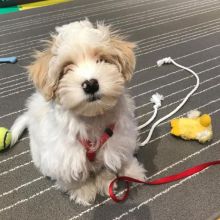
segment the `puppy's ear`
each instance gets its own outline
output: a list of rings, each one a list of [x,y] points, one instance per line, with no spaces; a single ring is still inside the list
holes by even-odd
[[[135,66],[136,62],[135,56],[133,51],[136,46],[135,43],[129,42],[124,40],[120,37],[115,37],[115,36],[111,38],[112,45],[113,47],[116,51],[116,56],[117,62],[120,66],[120,69],[126,81],[127,80],[131,80]]]
[[[50,50],[51,49],[48,49],[42,52],[37,52],[35,55],[35,60],[31,65],[27,67],[28,72],[29,70],[30,77],[32,80],[35,86],[44,96],[46,100],[50,100],[50,99],[54,98],[54,93],[56,89],[59,78],[58,74],[54,73],[52,69],[54,69],[53,65],[52,64],[53,60],[53,56]]]

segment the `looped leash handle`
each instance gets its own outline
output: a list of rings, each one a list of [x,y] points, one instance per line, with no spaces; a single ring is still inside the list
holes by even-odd
[[[201,164],[190,168],[179,173],[161,178],[151,181],[144,181],[133,178],[126,176],[120,176],[116,178],[110,183],[109,188],[109,194],[112,199],[116,202],[121,202],[127,199],[127,198],[129,194],[129,183],[140,183],[148,185],[159,185],[167,183],[170,183],[178,180],[183,179],[189,176],[191,176],[211,166],[218,165],[220,164],[220,160],[216,160],[218,161],[214,161]],[[117,197],[119,196],[115,194],[113,186],[115,186],[113,185],[119,181],[123,181],[126,185],[125,191],[121,197]]]

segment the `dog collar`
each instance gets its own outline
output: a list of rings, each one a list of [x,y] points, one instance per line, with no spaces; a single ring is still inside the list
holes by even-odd
[[[89,161],[94,161],[95,159],[97,150],[102,147],[107,140],[113,135],[113,131],[115,126],[115,124],[110,124],[104,131],[104,132],[98,141],[93,142],[87,139],[82,139],[78,137],[78,140],[84,147],[86,151],[86,155]],[[97,146],[94,150],[94,145],[95,147],[98,143],[98,148]]]

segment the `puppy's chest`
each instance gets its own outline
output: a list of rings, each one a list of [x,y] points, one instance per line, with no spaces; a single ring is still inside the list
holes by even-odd
[[[88,138],[79,137],[78,139],[82,147],[85,149],[87,160],[91,162],[96,162],[100,160],[102,156],[105,146],[105,145],[113,135],[114,131],[115,124],[111,124],[107,126],[108,127],[97,129],[89,129],[91,130],[87,133],[90,134],[87,136]]]

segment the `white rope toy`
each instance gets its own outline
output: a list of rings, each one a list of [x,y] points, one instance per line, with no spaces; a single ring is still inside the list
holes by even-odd
[[[154,130],[156,127],[158,125],[163,121],[175,114],[178,110],[179,111],[188,100],[193,93],[198,89],[200,81],[198,75],[192,70],[175,62],[171,57],[167,57],[157,61],[157,64],[159,67],[163,65],[164,64],[169,64],[171,63],[178,67],[183,69],[191,73],[195,76],[196,80],[196,82],[195,87],[191,90],[180,104],[171,112],[167,115],[161,118],[153,124],[149,132],[148,137],[139,145],[141,146],[145,146],[150,140]],[[138,127],[138,130],[143,128],[145,127],[153,121],[157,114],[158,110],[158,109],[161,105],[161,101],[164,99],[163,96],[157,93],[153,95],[151,99],[151,102],[155,103],[154,108],[154,113],[150,119],[145,123],[142,125]]]

